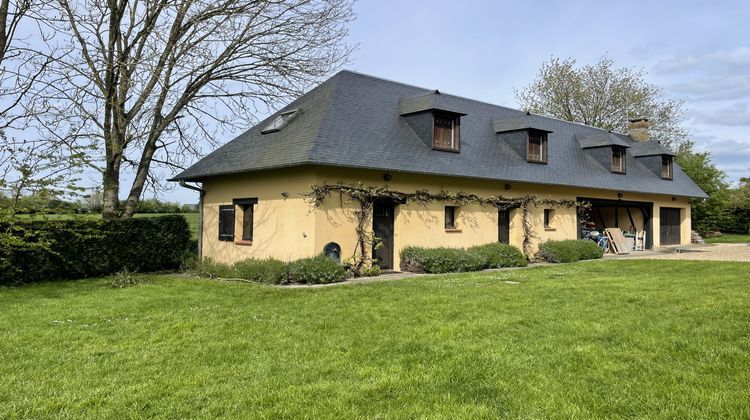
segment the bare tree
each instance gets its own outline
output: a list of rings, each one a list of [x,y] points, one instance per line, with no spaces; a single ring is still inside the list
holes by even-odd
[[[146,184],[160,181],[154,176],[156,167],[179,169],[193,156],[198,155],[204,140],[214,144],[217,133],[242,128],[255,121],[258,111],[272,108],[291,96],[296,95],[339,67],[348,59],[352,47],[345,43],[347,23],[354,18],[352,0],[82,0],[57,0],[57,6],[46,11],[47,23],[51,36],[47,40],[48,49],[60,51],[62,58],[55,60],[39,94],[52,111],[40,123],[71,147],[95,148],[98,154],[90,162],[102,172],[104,202],[103,217],[132,217]],[[124,169],[132,169],[134,178],[123,209],[118,202],[121,176]]]
[[[688,135],[681,125],[683,103],[665,98],[662,90],[656,86],[647,82],[643,71],[630,68],[616,68],[612,59],[604,55],[596,64],[577,67],[574,58],[564,59],[554,58],[542,64],[535,80],[527,87],[515,91],[517,100],[524,110],[565,120],[572,121],[619,132],[627,132],[627,123],[629,118],[646,117],[651,120],[651,137],[669,147],[674,147]]]

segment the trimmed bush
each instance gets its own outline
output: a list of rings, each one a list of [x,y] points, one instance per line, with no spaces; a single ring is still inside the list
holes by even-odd
[[[210,258],[206,257],[201,260],[196,260],[195,264],[189,267],[188,271],[194,272],[196,274],[201,277],[216,278],[238,278],[237,274],[232,266],[214,261]]]
[[[217,278],[231,278],[242,279],[260,283],[277,284],[282,284],[295,282],[299,283],[314,284],[339,282],[345,280],[347,276],[346,268],[338,264],[325,255],[297,260],[289,263],[274,259],[246,259],[230,265],[215,262],[209,258],[205,258],[192,266],[189,270],[202,277]]]
[[[98,220],[84,219],[17,221],[0,223],[0,284],[16,284],[63,279],[73,279],[113,274],[125,269],[131,272],[149,272],[178,269],[189,247],[190,235],[188,224],[182,215],[169,215],[152,218],[137,218],[122,220]]]
[[[296,282],[310,284],[316,284],[340,282],[346,279],[347,274],[345,268],[328,257],[322,254],[315,257],[300,259],[290,263],[288,269],[288,277],[291,282]]]
[[[286,283],[288,280],[288,264],[274,258],[266,259],[252,259],[252,258],[237,262],[232,267],[235,277],[244,279],[261,283],[277,284]]]
[[[485,253],[473,249],[468,250],[460,248],[433,248],[413,247],[405,247],[401,252],[401,270],[414,272],[437,273],[460,272],[478,271],[488,267],[488,260]]]
[[[563,240],[561,241],[550,241],[540,244],[537,254],[537,258],[544,261],[554,263],[564,263],[573,262],[581,260],[602,258],[602,252],[598,245],[592,241],[586,240]]]
[[[477,253],[483,257],[485,261],[485,268],[521,267],[527,266],[528,262],[526,257],[519,249],[514,246],[497,242],[473,247],[468,250]]]

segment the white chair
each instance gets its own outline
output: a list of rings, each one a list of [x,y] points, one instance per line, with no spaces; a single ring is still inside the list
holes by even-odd
[[[641,230],[636,236],[634,243],[634,251],[645,251],[646,238],[646,234],[645,230]]]

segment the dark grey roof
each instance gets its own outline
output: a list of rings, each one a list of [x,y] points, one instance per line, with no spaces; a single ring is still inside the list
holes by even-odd
[[[631,147],[633,142],[621,137],[628,137],[623,135],[617,135],[613,133],[603,131],[584,135],[575,135],[582,149],[607,146]]]
[[[551,126],[549,123],[550,118],[545,118],[540,116],[527,113],[525,113],[518,115],[502,116],[492,119],[493,130],[497,133],[529,129],[535,129],[548,132],[552,132]]]
[[[650,141],[641,143],[639,142],[633,146],[633,155],[637,157],[645,156],[662,155],[667,155],[674,156],[674,154],[659,143]]]
[[[495,120],[524,117],[525,112],[446,94],[435,95],[434,91],[348,71],[341,71],[328,80],[177,175],[174,180],[196,181],[212,176],[302,165],[322,165],[486,179],[569,186],[696,197],[706,197],[705,193],[675,164],[673,180],[664,180],[633,158],[633,150],[639,147],[629,136],[616,135],[632,147],[627,150],[628,162],[627,175],[614,174],[597,163],[580,145],[577,139],[602,134],[608,131],[546,117],[532,116],[552,132],[548,135],[548,165],[531,164],[521,157],[496,133]],[[421,96],[439,96],[440,105],[467,114],[461,118],[461,152],[457,153],[432,150],[400,115],[403,100]],[[302,112],[280,131],[261,135],[261,130],[280,112],[299,107]]]

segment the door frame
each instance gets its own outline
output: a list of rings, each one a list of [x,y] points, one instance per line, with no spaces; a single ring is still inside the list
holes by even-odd
[[[682,208],[676,207],[665,207],[660,207],[659,218],[660,242],[660,246],[671,245],[680,245],[682,242],[681,234],[682,216]],[[676,213],[676,225],[669,225],[674,234],[673,242],[669,243],[665,243],[664,238],[667,235],[663,235],[664,230],[664,221],[663,212],[664,210],[669,211],[673,211],[673,213]]]
[[[373,204],[372,215],[372,231],[374,236],[376,232],[375,225],[376,215],[376,207],[388,207],[391,209],[390,224],[390,238],[381,238],[382,242],[390,244],[390,260],[387,265],[382,261],[378,260],[378,266],[384,270],[394,270],[395,252],[395,218],[396,208],[399,203],[395,200],[389,199],[376,199]],[[371,257],[375,260],[377,250],[374,249],[374,243],[370,251],[371,251]]]

